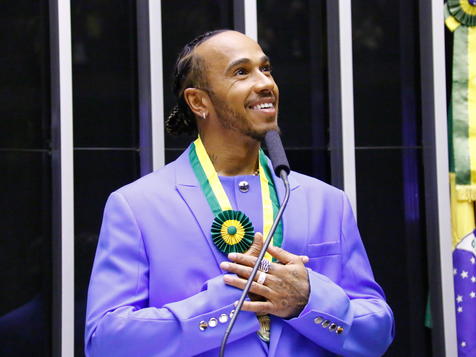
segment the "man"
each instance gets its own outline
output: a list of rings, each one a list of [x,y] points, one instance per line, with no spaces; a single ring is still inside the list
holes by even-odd
[[[174,162],[113,193],[107,202],[89,290],[86,332],[86,355],[91,356],[217,356],[224,331],[262,243],[262,234],[253,232],[267,232],[283,193],[282,185],[269,169],[267,160],[260,150],[260,142],[267,131],[277,129],[279,90],[273,79],[269,60],[256,42],[240,33],[232,31],[216,31],[202,35],[185,46],[176,63],[174,91],[179,101],[166,123],[171,133],[198,132],[200,137]],[[393,338],[393,315],[373,277],[348,200],[342,192],[313,178],[293,172],[289,176],[292,192],[283,220],[268,251],[268,265],[263,264],[229,340],[225,356],[378,356],[383,354]]]

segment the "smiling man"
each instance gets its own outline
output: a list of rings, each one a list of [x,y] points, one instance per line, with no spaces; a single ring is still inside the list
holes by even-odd
[[[86,332],[86,356],[217,356],[223,334],[262,244],[262,234],[269,231],[283,193],[283,187],[270,169],[268,160],[260,148],[265,132],[278,129],[279,90],[271,74],[270,60],[255,41],[235,31],[222,30],[203,34],[185,46],[176,62],[174,91],[178,101],[167,121],[167,130],[173,134],[194,133],[200,135],[176,161],[112,193],[107,202],[89,290]],[[226,356],[381,356],[393,339],[393,316],[373,275],[348,201],[344,193],[311,177],[292,172],[289,177],[292,191],[289,204],[258,274],[229,339]]]

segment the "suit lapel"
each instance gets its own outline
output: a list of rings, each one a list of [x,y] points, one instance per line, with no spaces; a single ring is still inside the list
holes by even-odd
[[[176,160],[176,188],[179,193],[189,208],[201,230],[203,239],[204,239],[213,253],[216,261],[218,267],[219,263],[227,259],[214,245],[211,238],[210,229],[214,216],[201,189],[189,162],[188,156],[189,148]]]

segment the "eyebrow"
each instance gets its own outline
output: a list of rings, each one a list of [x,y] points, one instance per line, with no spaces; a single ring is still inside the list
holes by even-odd
[[[225,73],[228,73],[231,69],[235,67],[243,64],[247,64],[251,63],[251,60],[248,58],[241,58],[234,61],[228,65],[225,71]],[[270,62],[270,58],[266,55],[265,55],[261,57],[260,60],[261,63],[266,62]]]

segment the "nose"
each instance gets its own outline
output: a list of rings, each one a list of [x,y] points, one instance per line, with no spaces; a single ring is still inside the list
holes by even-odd
[[[256,76],[256,80],[254,86],[255,91],[258,92],[267,91],[271,91],[275,87],[275,83],[273,78],[270,73],[265,73],[261,71],[258,70]]]

